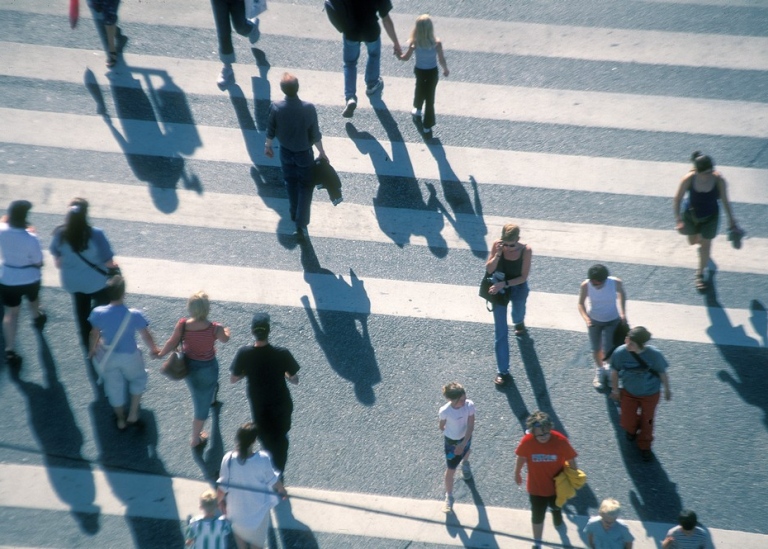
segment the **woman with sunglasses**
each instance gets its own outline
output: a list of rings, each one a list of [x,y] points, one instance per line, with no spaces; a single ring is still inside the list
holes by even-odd
[[[516,336],[523,337],[527,331],[524,322],[529,287],[527,282],[531,266],[532,250],[530,246],[519,242],[520,229],[518,225],[510,223],[503,226],[500,239],[494,241],[486,266],[486,273],[496,281],[489,289],[490,294],[495,295],[503,293],[511,304],[511,318],[514,325]],[[498,371],[494,381],[500,387],[511,381],[509,358],[508,326],[506,318],[508,304],[505,299],[503,303],[494,303],[493,310],[495,333],[495,352]]]

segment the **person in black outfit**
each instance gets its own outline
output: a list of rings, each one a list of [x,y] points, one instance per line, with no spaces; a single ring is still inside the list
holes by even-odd
[[[246,377],[248,396],[251,407],[253,421],[257,424],[261,445],[271,454],[276,468],[284,473],[287,460],[289,442],[287,435],[291,427],[293,403],[286,381],[296,385],[299,381],[298,372],[300,367],[288,349],[271,345],[268,341],[270,330],[270,316],[266,313],[261,312],[255,314],[252,321],[251,330],[256,340],[252,346],[246,346],[239,349],[230,368],[232,384]]]

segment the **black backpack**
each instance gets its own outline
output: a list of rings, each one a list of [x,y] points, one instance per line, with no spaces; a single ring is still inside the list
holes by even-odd
[[[349,31],[353,28],[353,21],[349,6],[347,4],[347,0],[324,0],[324,8],[330,22],[341,34]]]

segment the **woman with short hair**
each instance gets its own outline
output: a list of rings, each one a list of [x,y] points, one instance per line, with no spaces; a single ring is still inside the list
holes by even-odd
[[[204,424],[208,417],[218,384],[219,368],[215,347],[216,340],[225,343],[231,338],[229,328],[208,320],[210,309],[209,296],[202,290],[192,295],[188,300],[187,307],[190,317],[179,319],[173,333],[159,352],[158,358],[163,357],[181,343],[188,369],[188,374],[185,379],[192,397],[194,414],[190,444],[191,448],[201,448],[207,443],[208,435],[202,431]]]

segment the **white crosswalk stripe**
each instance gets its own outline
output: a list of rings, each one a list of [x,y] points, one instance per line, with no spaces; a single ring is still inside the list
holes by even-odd
[[[230,96],[215,86],[218,69],[210,6],[171,1],[123,3],[119,24],[153,30],[208,31],[212,40],[199,55],[169,48],[161,54],[127,46],[124,65],[106,75],[103,51],[23,36],[20,28],[0,35],[0,86],[39,81],[55,90],[77,88],[82,95],[79,105],[64,109],[53,96],[34,108],[0,100],[0,153],[10,160],[0,168],[0,203],[22,197],[33,201],[35,214],[57,216],[71,196],[87,196],[93,219],[132,225],[140,222],[156,229],[186,227],[204,231],[230,231],[245,237],[291,234],[287,200],[251,193],[147,187],[138,175],[128,183],[102,176],[22,170],[4,149],[67,151],[74,159],[106,154],[124,164],[123,155],[166,157],[202,164],[237,166],[247,180],[247,165],[259,172],[279,167],[279,161],[262,156],[264,132],[224,124],[211,117],[193,126],[175,119],[119,118],[106,89],[133,88],[149,95],[167,85],[194,98],[193,114]],[[478,136],[476,146],[378,139],[368,135],[350,139],[348,131],[323,136],[326,151],[349,188],[362,178],[395,178],[415,181],[425,205],[430,200],[429,181],[451,181],[474,188],[476,193],[566,192],[585,201],[601,193],[655,205],[663,198],[665,211],[671,209],[671,197],[688,166],[684,161],[621,158],[597,152],[582,155],[520,150]],[[696,252],[669,226],[621,226],[601,220],[597,212],[589,222],[571,222],[567,213],[544,219],[517,215],[512,201],[484,215],[475,203],[474,216],[445,206],[424,209],[384,206],[357,198],[336,207],[316,199],[309,230],[312,239],[328,239],[341,252],[357,242],[387,246],[393,255],[406,246],[446,249],[445,263],[464,252],[486,253],[505,222],[519,222],[537,257],[551,261],[604,262],[629,268],[656,268],[675,273],[692,271]],[[736,100],[712,91],[700,97],[612,91],[599,82],[591,89],[481,83],[455,73],[439,82],[437,111],[447,127],[467,118],[475,124],[524,124],[541,128],[567,127],[583,132],[643,133],[697,140],[730,140],[734,143],[761,143],[768,133],[768,102]],[[407,279],[396,269],[385,277],[291,271],[267,265],[237,266],[200,253],[200,262],[153,258],[118,253],[118,259],[134,294],[183,300],[205,280],[207,289],[218,301],[454,323],[493,324],[474,286]],[[441,39],[463,55],[488,55],[644,66],[669,71],[702,69],[759,76],[768,70],[768,36],[635,28],[554,24],[436,16]],[[464,522],[493,530],[467,538],[449,532],[435,502],[295,487],[293,513],[280,527],[357,536],[469,547],[530,547],[528,510],[456,506]],[[173,499],[152,499],[152,479],[128,474],[120,481],[136,490],[129,497],[112,495],[115,473],[88,473],[7,463],[0,466],[0,508],[77,511],[79,503],[60,501],[60,492],[44,482],[95,483],[96,496],[83,502],[83,510],[96,503],[103,514],[173,520],[195,511],[178,502],[194,502],[204,483],[172,478]],[[719,307],[645,299],[629,299],[633,323],[652,326],[655,339],[685,344],[730,346],[745,352],[760,346],[765,337],[754,307],[746,305]],[[290,70],[300,77],[303,98],[329,110],[340,110],[343,84],[340,51],[337,71],[310,66],[255,66],[247,58],[235,65],[236,80],[250,104],[276,98],[278,75]],[[327,23],[320,3],[272,2],[260,22],[264,38],[300,37],[320,48],[338,45],[339,37]],[[722,235],[716,254],[718,271],[755,285],[757,296],[768,287],[768,239],[760,233],[747,239],[746,252],[728,247]],[[574,294],[533,290],[525,322],[532,329],[583,333]],[[768,173],[764,161],[717,165],[729,180],[729,197],[738,209],[768,207]],[[0,23],[13,17],[48,17],[63,21],[63,7],[45,0],[0,0]],[[409,120],[412,77],[387,76],[383,104],[401,122]],[[768,9],[765,0],[638,0],[647,5],[711,6],[729,9]],[[768,545],[768,534],[711,529],[718,546],[754,549]],[[639,548],[655,547],[670,524],[630,521]],[[416,14],[403,2],[392,15],[403,42]],[[83,83],[102,87],[109,117],[97,114],[98,102],[83,89]],[[51,256],[47,254],[42,283],[49,289],[61,286]],[[353,131],[368,131],[358,120],[377,106],[361,100]],[[587,517],[578,516],[567,527],[575,541]],[[92,24],[84,5],[81,25]],[[559,544],[556,532],[545,539]]]

